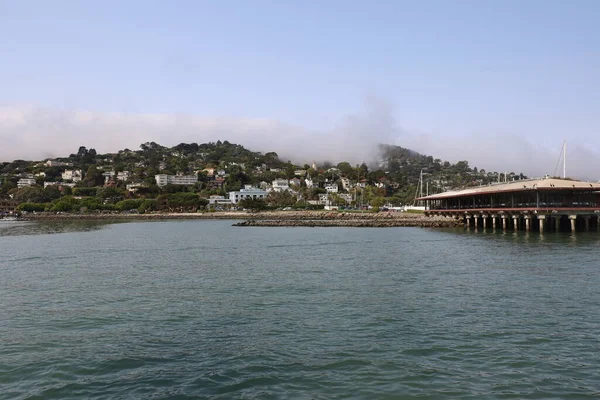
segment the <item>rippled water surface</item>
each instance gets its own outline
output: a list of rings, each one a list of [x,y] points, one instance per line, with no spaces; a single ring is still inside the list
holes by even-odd
[[[150,398],[279,399],[530,398],[583,399],[600,397],[600,236],[596,233],[529,235],[404,228],[377,229],[335,228],[233,228],[230,221],[179,221],[108,224],[48,224],[5,222],[0,225],[0,399],[145,399]]]

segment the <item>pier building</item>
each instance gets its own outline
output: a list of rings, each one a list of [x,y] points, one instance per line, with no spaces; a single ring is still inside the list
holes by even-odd
[[[521,180],[440,193],[418,198],[427,205],[425,215],[453,216],[462,220],[467,227],[533,231],[556,230],[554,231],[600,230],[600,183],[587,182],[568,179],[545,178],[541,179]]]

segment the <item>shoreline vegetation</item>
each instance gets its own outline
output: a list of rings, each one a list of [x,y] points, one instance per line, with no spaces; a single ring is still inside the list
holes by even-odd
[[[140,214],[88,213],[84,214],[70,213],[33,213],[24,215],[19,219],[29,221],[108,221],[112,220],[125,221],[172,220],[242,220],[232,225],[242,227],[293,227],[297,226],[316,227],[430,227],[437,228],[462,226],[461,222],[451,217],[427,217],[423,214],[413,213],[387,212],[366,212],[362,213],[333,211],[264,211],[260,212],[214,212],[192,213],[150,213]]]

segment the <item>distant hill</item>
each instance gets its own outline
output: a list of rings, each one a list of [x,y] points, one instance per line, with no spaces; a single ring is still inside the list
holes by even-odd
[[[506,174],[497,172],[480,170],[476,167],[470,167],[468,160],[460,161],[454,164],[434,157],[421,154],[413,150],[393,145],[379,144],[380,157],[377,163],[379,168],[386,170],[391,178],[404,185],[416,185],[423,171],[426,181],[430,182],[430,192],[438,192],[463,187],[473,186],[507,180],[527,179],[522,173],[511,172]]]
[[[114,153],[99,154],[93,149],[80,146],[76,153],[50,160],[27,161],[17,160],[0,164],[0,198],[21,198],[25,201],[31,201],[33,190],[25,191],[17,187],[21,179],[33,183],[34,188],[63,182],[66,178],[65,170],[77,170],[81,179],[75,182],[73,192],[94,195],[110,182],[116,187],[120,197],[133,196],[124,192],[126,184],[146,185],[148,195],[156,196],[163,189],[156,187],[155,174],[181,175],[197,175],[198,183],[192,189],[200,195],[225,194],[229,191],[239,190],[245,184],[258,185],[271,182],[275,179],[301,178],[299,198],[313,199],[325,191],[326,184],[337,184],[343,193],[354,192],[357,182],[365,188],[367,198],[384,198],[393,204],[411,203],[417,193],[421,175],[423,175],[423,192],[434,193],[457,188],[485,184],[492,182],[527,178],[522,174],[501,174],[471,167],[467,160],[453,163],[422,154],[403,147],[383,144],[379,145],[379,158],[372,164],[353,165],[344,161],[335,165],[325,162],[314,165],[295,165],[289,161],[281,160],[276,152],[257,152],[227,141],[200,143],[181,143],[172,147],[166,147],[154,142],[143,143],[137,150],[124,149]],[[49,199],[44,193],[36,193],[36,198]],[[308,187],[304,180],[309,178],[315,184]],[[221,180],[213,180],[217,170]]]

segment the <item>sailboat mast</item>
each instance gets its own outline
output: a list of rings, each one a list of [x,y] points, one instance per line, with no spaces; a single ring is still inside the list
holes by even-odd
[[[566,154],[567,148],[567,144],[566,139],[563,144],[563,179],[566,179],[566,162],[567,152]]]

